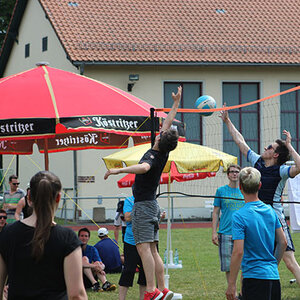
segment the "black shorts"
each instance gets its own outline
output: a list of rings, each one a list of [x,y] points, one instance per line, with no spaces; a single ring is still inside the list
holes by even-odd
[[[280,281],[278,280],[266,280],[262,279],[244,278],[243,281],[242,288],[243,300],[281,300],[281,290]]]
[[[121,286],[132,287],[135,273],[138,266],[139,270],[139,275],[137,283],[140,285],[146,286],[146,280],[143,268],[141,259],[137,251],[136,246],[134,246],[125,242],[124,243],[124,267],[119,281],[119,285]]]

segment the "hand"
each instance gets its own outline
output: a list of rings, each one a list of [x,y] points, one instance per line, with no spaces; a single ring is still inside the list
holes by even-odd
[[[292,145],[291,144],[292,138],[290,132],[286,130],[283,130],[283,133],[286,137],[286,146]]]
[[[218,246],[219,245],[218,242],[218,237],[216,233],[213,233],[212,236],[212,241],[214,245]]]
[[[104,177],[105,181],[110,175],[115,175],[120,173],[120,169],[114,168],[116,169],[110,169],[105,173]]]
[[[222,120],[224,122],[228,120],[229,118],[228,110],[223,110],[225,111],[220,111],[220,115],[219,116]],[[226,107],[226,103],[224,103],[223,107]]]
[[[172,97],[174,102],[179,102],[181,99],[182,92],[182,88],[180,85],[178,88],[178,91],[176,95],[175,95],[173,91],[172,93]]]
[[[226,293],[226,299],[229,300],[235,300],[236,298],[236,286],[234,285],[230,285],[229,283]]]

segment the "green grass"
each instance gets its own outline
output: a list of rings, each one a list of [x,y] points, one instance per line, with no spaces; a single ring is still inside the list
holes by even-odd
[[[226,283],[225,274],[220,271],[220,267],[218,253],[218,248],[211,243],[211,229],[202,229],[176,229],[172,230],[172,245],[173,251],[177,248],[179,252],[179,257],[183,262],[183,269],[169,270],[170,278],[170,289],[177,293],[181,293],[184,300],[220,300],[226,299],[225,292],[227,287]],[[295,284],[290,285],[289,280],[294,277],[287,269],[282,261],[279,268],[281,280],[282,292],[282,300],[300,300],[300,288]],[[89,299],[93,300],[96,299],[118,299],[118,291],[108,292],[96,293],[88,292]],[[292,234],[296,250],[295,256],[298,262],[300,262],[300,234]],[[138,287],[135,280],[134,286],[130,288],[126,299],[133,300],[138,300]],[[163,255],[166,245],[166,230],[160,230],[160,254]],[[117,284],[119,279],[120,274],[108,274],[108,280]],[[96,232],[92,232],[90,244],[95,244],[98,240]]]

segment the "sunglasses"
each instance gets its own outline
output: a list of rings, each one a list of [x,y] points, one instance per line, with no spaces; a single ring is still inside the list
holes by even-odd
[[[0,216],[0,219],[7,219],[7,216]]]
[[[270,144],[266,149],[268,150],[273,149],[273,146]]]
[[[16,186],[16,185],[20,185],[20,183],[11,183]]]
[[[229,173],[239,174],[240,171],[229,171]]]

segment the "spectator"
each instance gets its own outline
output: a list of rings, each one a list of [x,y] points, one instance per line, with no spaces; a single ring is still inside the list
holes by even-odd
[[[87,289],[91,287],[93,291],[97,292],[103,290],[104,291],[112,291],[116,289],[116,285],[109,282],[106,278],[106,274],[104,270],[105,266],[101,260],[98,253],[96,248],[88,244],[90,237],[90,231],[86,228],[81,228],[78,232],[78,236],[82,244],[82,257],[84,278],[84,284]],[[99,284],[98,279],[101,281],[102,285],[102,290]]]
[[[87,296],[83,285],[82,274],[82,263],[80,242],[72,230],[58,225],[54,221],[54,215],[59,203],[61,196],[61,183],[58,177],[52,173],[46,171],[40,172],[33,176],[30,182],[30,188],[29,201],[34,207],[33,214],[28,218],[18,221],[4,229],[0,236],[0,297],[2,297],[4,284],[8,275],[8,299],[47,299],[60,300],[75,299],[86,300]]]
[[[117,240],[113,240],[108,237],[108,231],[107,229],[103,227],[98,230],[98,236],[101,240],[96,244],[94,246],[98,251],[99,255],[103,262],[105,266],[105,272],[108,273],[120,273],[122,270],[122,266],[120,254],[118,245],[116,241]]]
[[[133,283],[134,276],[136,272],[137,266],[139,271],[139,276],[138,280],[140,295],[140,300],[143,300],[146,289],[146,280],[143,268],[141,259],[137,251],[133,234],[132,230],[131,215],[132,210],[134,203],[134,197],[132,196],[125,199],[124,206],[124,215],[127,225],[124,240],[124,266],[119,282],[119,300],[125,300],[129,287],[132,287]]]
[[[29,186],[27,189],[27,191],[25,197],[21,198],[18,203],[16,209],[15,214],[15,218],[16,220],[20,220],[21,217],[25,219],[25,218],[29,217],[32,213],[32,208],[28,203],[28,195],[30,188]]]
[[[0,210],[0,232],[2,231],[7,224],[7,214],[5,210],[1,209]]]
[[[3,197],[3,209],[5,209],[7,213],[7,223],[12,223],[16,221],[15,217],[15,213],[17,205],[20,199],[24,197],[25,196],[25,192],[21,189],[18,188],[18,187],[20,183],[17,176],[12,174],[9,178],[10,191],[5,191]]]
[[[120,200],[117,205],[116,215],[114,221],[114,236],[116,241],[118,242],[119,235],[119,231],[121,224],[122,226],[122,242],[124,242],[124,237],[126,229],[126,223],[124,217],[123,208],[124,204],[124,200]]]

